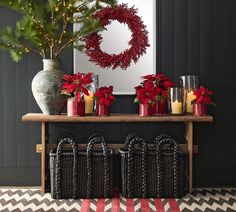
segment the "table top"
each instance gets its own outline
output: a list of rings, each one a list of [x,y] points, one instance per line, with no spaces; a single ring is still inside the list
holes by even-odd
[[[59,115],[45,115],[41,113],[29,113],[23,116],[22,117],[22,121],[27,122],[81,122],[133,122],[212,122],[214,117],[210,116],[204,116],[182,115],[158,115],[146,117],[141,117],[137,114],[112,114],[109,116],[103,116],[87,115],[82,117],[76,116],[70,117],[65,114]]]

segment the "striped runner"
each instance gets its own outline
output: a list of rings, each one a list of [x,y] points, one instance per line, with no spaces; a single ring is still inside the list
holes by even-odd
[[[122,197],[116,189],[114,198],[108,199],[89,199],[67,200],[56,200],[52,199],[50,194],[42,194],[39,189],[16,189],[10,188],[8,189],[0,189],[0,211],[29,212],[37,212],[48,211],[52,212],[56,211],[77,212],[146,212],[164,212],[197,211],[201,212],[210,211],[236,211],[236,189],[232,188],[206,189],[195,189],[192,194],[188,194],[184,197],[180,199],[155,199],[157,198],[143,199],[131,198],[127,199]]]

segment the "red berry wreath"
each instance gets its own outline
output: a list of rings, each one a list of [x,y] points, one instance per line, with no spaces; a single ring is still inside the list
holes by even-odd
[[[102,26],[104,27],[110,24],[112,20],[116,20],[123,23],[127,24],[132,33],[131,39],[129,42],[130,48],[125,50],[119,54],[110,54],[112,55],[106,53],[101,50],[100,45],[102,41],[102,37],[98,33],[94,33],[84,38],[85,44],[85,54],[89,57],[91,61],[103,68],[110,68],[115,69],[119,67],[123,69],[127,69],[130,65],[133,60],[136,63],[141,56],[146,53],[146,50],[149,45],[148,40],[148,32],[146,29],[146,27],[141,19],[137,14],[137,9],[133,8],[135,7],[130,8],[125,4],[115,6],[114,8],[108,7],[102,9],[98,12],[96,14],[100,21]]]

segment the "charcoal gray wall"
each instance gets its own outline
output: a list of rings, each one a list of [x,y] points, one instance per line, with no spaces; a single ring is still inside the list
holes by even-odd
[[[236,124],[235,118],[236,88],[234,73],[236,69],[236,0],[157,0],[157,71],[162,72],[175,79],[184,74],[196,74],[201,76],[201,82],[215,92],[215,101],[218,109],[210,111],[214,116],[214,124],[195,124],[194,129],[194,142],[199,145],[199,154],[194,157],[194,185],[236,185],[236,145],[234,132]],[[0,185],[39,185],[40,173],[40,156],[35,153],[35,144],[40,142],[40,129],[38,124],[21,123],[21,115],[30,112],[41,112],[33,99],[30,87],[33,76],[42,68],[41,59],[36,55],[31,55],[23,59],[21,63],[16,64],[11,61],[8,54],[0,51]],[[83,124],[71,125],[55,124],[50,127],[52,142],[61,132],[68,131],[73,132],[83,142],[92,132],[99,131],[103,133],[109,142],[121,142],[126,133],[132,130],[137,131],[150,142],[153,136],[164,131],[170,133],[179,140],[183,141],[184,126],[179,124]],[[132,113],[137,112],[137,106],[133,105],[133,96],[117,96],[117,100],[113,106],[113,112]],[[8,25],[13,25],[19,16],[4,8],[0,8],[0,29]],[[62,66],[65,71],[72,72],[72,51],[67,51],[61,56]]]

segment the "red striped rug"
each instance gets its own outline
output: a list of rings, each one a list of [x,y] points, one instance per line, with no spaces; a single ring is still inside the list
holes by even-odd
[[[105,212],[103,211],[110,212],[134,212],[138,211],[145,212],[151,212],[158,211],[163,212],[171,210],[173,212],[180,212],[180,209],[175,199],[143,199],[129,198],[125,198],[121,197],[118,191],[115,191],[114,197],[111,199],[95,199],[91,200],[85,199],[82,201],[81,208],[81,212]]]
[[[67,200],[56,200],[52,199],[50,194],[44,194],[38,189],[0,188],[0,211],[29,212],[46,212],[44,211],[53,212],[126,212],[165,212],[196,211],[201,212],[232,211],[236,211],[236,189],[232,188],[208,189],[195,189],[192,194],[188,194],[184,197],[180,199],[140,199],[132,198],[128,199],[124,198],[116,191],[114,198],[110,199],[89,199]]]

